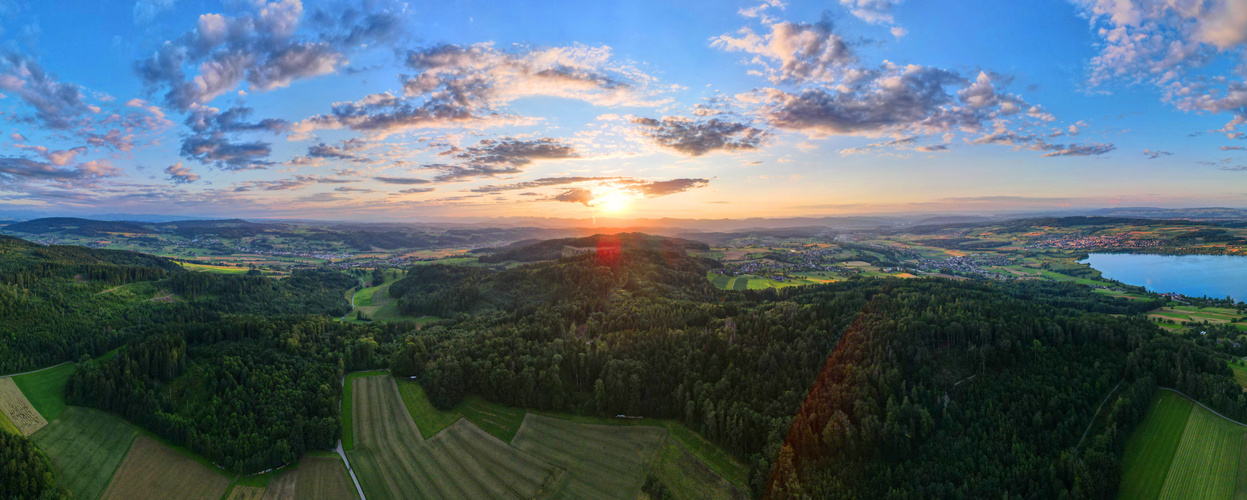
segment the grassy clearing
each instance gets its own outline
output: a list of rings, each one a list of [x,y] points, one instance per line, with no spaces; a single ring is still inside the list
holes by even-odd
[[[134,427],[118,417],[96,410],[79,407],[70,407],[58,418],[33,435],[32,439],[47,455],[54,468],[58,483],[68,488],[78,499],[92,499],[99,498],[123,461],[138,433]]]
[[[536,412],[543,416],[587,424],[619,426],[633,426],[660,427],[667,430],[670,437],[695,455],[705,464],[714,470],[722,477],[743,490],[747,490],[748,467],[737,460],[724,450],[676,421],[663,419],[626,419],[543,412]]]
[[[179,262],[179,264],[187,270],[208,272],[224,274],[244,274],[248,272],[250,268],[219,265],[202,264]]]
[[[746,492],[723,478],[703,462],[673,439],[667,439],[657,460],[650,471],[676,498],[733,499],[745,499],[750,498]]]
[[[511,442],[521,426],[526,414],[523,409],[506,406],[491,402],[477,396],[468,396],[455,408],[461,415],[486,432],[504,442]]]
[[[21,435],[21,431],[7,418],[3,412],[0,412],[0,432],[18,435]]]
[[[341,439],[344,450],[350,450],[354,448],[353,432],[352,391],[353,386],[352,381],[358,378],[385,375],[390,373],[384,370],[375,370],[373,371],[355,372],[346,375],[344,382],[343,393],[340,411],[340,418],[343,426],[343,430]]]
[[[382,284],[361,289],[354,294],[353,311],[346,316],[346,321],[357,322],[366,322],[358,319],[358,314],[362,313],[372,321],[378,321],[382,322],[413,318],[401,315],[397,308],[397,300],[390,296],[388,291],[390,284],[398,280],[399,276],[394,273],[386,273],[386,281]]]
[[[1194,405],[1190,400],[1169,391],[1157,391],[1145,418],[1129,438],[1122,463],[1122,478],[1117,498],[1126,499],[1149,499],[1158,497],[1169,471]]]
[[[1159,497],[1169,499],[1186,498],[1233,499],[1240,465],[1239,461],[1247,429],[1226,420],[1197,405],[1190,414],[1186,427]]]
[[[1229,365],[1233,372],[1234,378],[1245,391],[1247,391],[1247,367],[1231,363]]]
[[[742,277],[738,277],[732,280],[732,290],[747,290],[750,279]]]
[[[102,498],[107,499],[158,498],[200,499],[209,500],[219,499],[226,493],[230,480],[173,449],[145,436],[141,436],[135,440],[125,459]]]
[[[260,489],[265,500],[305,500],[323,499],[346,500],[358,499],[358,493],[341,458],[335,454],[330,456],[305,456],[294,469],[285,470],[271,481],[266,489]]]
[[[526,412],[522,409],[498,404],[474,395],[469,395],[454,408],[447,411],[437,410],[428,399],[419,383],[411,380],[397,380],[398,387],[404,403],[424,438],[428,439],[455,423],[461,417],[467,419],[486,432],[505,442],[510,442],[522,424]]]
[[[507,445],[465,420],[460,420],[428,441],[424,440],[404,405],[393,377],[367,377],[354,380],[352,397],[357,447],[348,454],[367,497],[371,500],[418,497],[493,498],[513,497],[530,498],[540,496],[551,488],[560,470]]]
[[[34,408],[10,377],[0,378],[0,414],[4,415],[6,420],[24,436],[29,436],[48,423]]]
[[[49,422],[59,417],[66,407],[66,403],[64,399],[65,387],[68,379],[76,369],[76,365],[67,363],[32,373],[11,377],[24,394],[32,406]]]
[[[636,426],[617,426],[584,424],[529,413],[512,443],[517,448],[548,463],[567,469],[567,477],[550,496],[554,498],[637,498],[650,466],[667,434],[666,430],[660,427]]]
[[[432,405],[419,383],[409,380],[397,380],[397,385],[402,399],[405,406],[419,430],[420,434],[426,439],[431,437],[452,424],[462,416],[454,410],[448,411],[441,411]]]

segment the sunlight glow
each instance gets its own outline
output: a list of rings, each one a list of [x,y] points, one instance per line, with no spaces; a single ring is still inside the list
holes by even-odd
[[[595,198],[595,207],[604,212],[611,213],[616,213],[624,211],[628,209],[631,197],[622,192],[617,190],[613,190]]]

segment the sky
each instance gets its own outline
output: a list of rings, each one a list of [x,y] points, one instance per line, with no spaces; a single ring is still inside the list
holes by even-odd
[[[1103,207],[1247,207],[1247,0],[985,0],[520,1],[354,2],[138,0],[57,1],[0,0],[0,209],[66,214],[118,213],[232,217],[402,221],[453,217],[702,218],[786,217],[878,213],[992,212]]]

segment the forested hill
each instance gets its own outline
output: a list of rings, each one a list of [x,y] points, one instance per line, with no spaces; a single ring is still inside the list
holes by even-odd
[[[188,272],[172,260],[133,252],[58,245],[46,246],[0,235],[0,340],[0,373],[18,372],[75,360],[84,355],[95,356],[140,337],[148,325],[203,321],[224,314],[246,313],[267,314],[323,314],[337,316],[350,310],[343,292],[356,284],[355,279],[337,271],[297,270],[288,279],[276,280],[260,276],[226,275]]]
[[[645,236],[646,240],[625,236],[631,243],[624,245],[612,244],[609,238],[593,238],[592,241],[605,242],[603,248],[558,260],[530,264],[501,271],[486,268],[437,265],[414,266],[406,277],[390,286],[389,293],[397,299],[400,312],[409,315],[433,315],[447,317],[457,314],[502,309],[521,315],[542,308],[561,308],[558,312],[576,318],[593,311],[599,311],[626,298],[657,297],[691,300],[712,300],[717,294],[706,278],[706,271],[719,264],[712,260],[688,256],[683,250],[685,241]],[[563,240],[554,240],[561,249]]]
[[[1116,491],[1124,441],[1143,414],[1156,384],[1182,387],[1231,415],[1247,411],[1247,404],[1223,361],[1210,349],[1187,342],[1182,349],[1158,344],[1172,341],[1141,314],[1158,304],[1104,296],[1073,284],[966,282],[938,279],[856,279],[825,285],[753,292],[701,291],[694,285],[697,259],[665,260],[653,253],[628,265],[608,266],[597,253],[499,271],[444,267],[414,268],[398,293],[419,315],[473,311],[401,339],[390,367],[399,376],[417,376],[436,405],[449,409],[468,393],[514,405],[604,415],[624,414],[677,419],[749,462],[754,493],[773,498],[991,498],[1003,495],[1037,498],[1107,498]],[[1095,426],[1096,409],[1116,386]],[[1182,353],[1166,360],[1158,352]]]
[[[615,252],[633,250],[684,254],[688,250],[709,250],[709,245],[701,242],[676,238],[662,237],[639,233],[621,233],[610,235],[599,234],[581,238],[570,238],[547,240],[519,246],[512,245],[480,257],[481,262],[494,263],[510,261],[523,262],[531,262],[556,259],[565,256],[565,250],[569,248],[579,251]]]
[[[36,219],[7,225],[3,228],[10,231],[37,234],[63,232],[85,236],[97,236],[109,233],[131,233],[142,234],[155,232],[153,230],[142,225],[129,222],[117,221],[103,221],[87,219],[66,217],[53,217]]]
[[[89,249],[84,247],[58,245],[44,246],[13,237],[0,235],[0,281],[9,284],[30,284],[42,278],[75,278],[79,280],[98,280],[110,283],[119,283],[154,279],[182,270],[178,264],[166,258],[126,251]]]

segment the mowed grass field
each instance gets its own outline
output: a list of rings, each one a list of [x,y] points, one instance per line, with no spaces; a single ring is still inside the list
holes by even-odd
[[[221,475],[177,451],[146,436],[141,436],[136,439],[102,498],[119,500],[140,498],[153,499],[217,500],[223,496],[231,482],[229,478]]]
[[[283,471],[271,480],[266,488],[242,487],[251,490],[258,490],[264,500],[315,500],[319,499],[342,500],[351,500],[360,498],[341,458],[334,454],[305,455],[293,469]],[[235,486],[231,494],[231,498],[239,494],[239,486]]]
[[[343,393],[340,410],[340,416],[343,427],[343,431],[341,439],[344,450],[350,450],[354,448],[353,432],[353,413],[352,408],[353,400],[352,393],[354,385],[353,380],[362,377],[389,375],[389,372],[384,370],[376,370],[372,371],[356,372],[345,375],[344,380]]]
[[[23,435],[29,436],[48,423],[34,408],[10,377],[0,378],[0,411],[14,428]]]
[[[1180,443],[1175,454],[1159,498],[1166,499],[1204,498],[1209,499],[1234,499],[1239,474],[1240,460],[1247,429],[1224,419],[1196,404],[1191,412]]]
[[[58,483],[68,488],[77,499],[94,499],[100,497],[126,456],[139,432],[134,427],[120,418],[101,411],[80,407],[69,407],[59,417],[30,437],[48,457],[53,466]]]
[[[526,412],[522,409],[497,404],[486,400],[478,396],[468,396],[454,408],[448,411],[439,410],[431,404],[419,383],[411,380],[397,380],[399,391],[404,403],[424,438],[429,439],[461,418],[466,418],[480,428],[504,442],[510,442],[521,425]]]
[[[358,322],[357,316],[360,312],[373,321],[390,321],[400,319],[413,319],[399,314],[397,307],[397,300],[389,295],[389,286],[400,278],[397,273],[387,271],[385,283],[361,289],[354,294],[353,311],[347,315],[346,321]]]
[[[1153,399],[1148,415],[1128,440],[1122,467],[1122,482],[1117,496],[1121,499],[1224,499],[1247,498],[1247,445],[1247,428],[1219,416],[1177,393],[1160,389]]]
[[[400,498],[534,498],[549,489],[563,471],[521,452],[462,419],[426,442],[406,408],[393,377],[363,377],[352,380],[352,405],[355,449],[347,454],[369,500]]]
[[[550,495],[554,498],[585,499],[637,499],[650,466],[667,435],[666,429],[660,427],[592,425],[528,413],[512,444],[517,448],[548,463],[567,469],[567,476]]]
[[[60,416],[67,406],[64,398],[65,386],[69,378],[76,369],[76,364],[66,363],[35,372],[11,377],[13,381],[26,397],[31,405],[49,422]]]
[[[178,262],[182,267],[188,270],[226,274],[246,274],[250,269],[246,267],[241,267],[218,265]]]
[[[650,473],[670,491],[675,498],[695,498],[733,500],[750,498],[748,493],[725,479],[673,439],[669,437],[662,446],[661,452]]]

